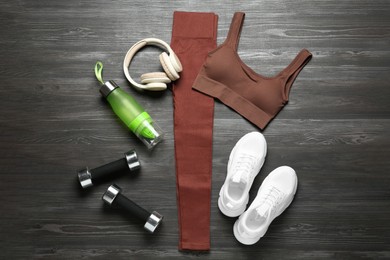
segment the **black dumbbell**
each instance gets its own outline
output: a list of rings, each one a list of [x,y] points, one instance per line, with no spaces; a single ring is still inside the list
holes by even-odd
[[[98,167],[90,170],[88,167],[79,171],[78,172],[78,179],[82,188],[87,188],[99,183],[103,182],[106,180],[114,178],[127,172],[132,172],[140,168],[140,163],[137,155],[134,149],[126,153],[125,154],[125,158],[120,159]]]
[[[151,213],[146,210],[125,196],[121,194],[121,189],[115,184],[110,186],[104,194],[102,200],[109,205],[115,207],[119,208],[130,214],[134,216],[143,222],[145,222],[144,227],[146,230],[152,233],[154,232],[161,222],[164,217],[155,211]]]

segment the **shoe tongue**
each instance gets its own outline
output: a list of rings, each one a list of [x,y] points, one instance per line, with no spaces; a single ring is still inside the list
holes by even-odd
[[[265,203],[261,205],[257,208],[256,209],[256,214],[257,212],[255,219],[258,220],[261,218],[267,218],[269,214],[270,210],[270,206],[267,204]]]
[[[245,184],[247,181],[244,177],[243,179],[244,175],[244,172],[242,171],[238,171],[237,173],[233,175],[232,180],[235,183],[239,183],[241,182]]]

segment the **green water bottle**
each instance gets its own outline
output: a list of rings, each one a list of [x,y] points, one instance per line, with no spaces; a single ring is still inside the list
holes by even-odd
[[[97,63],[98,71],[95,65],[95,73],[102,84],[99,92],[104,96],[111,106],[114,112],[139,139],[150,149],[151,149],[161,141],[163,136],[163,133],[160,127],[155,123],[151,117],[137,101],[130,95],[121,89],[115,82],[111,80],[103,83],[101,75],[102,65]],[[101,66],[100,70],[97,74],[99,70],[99,66]]]

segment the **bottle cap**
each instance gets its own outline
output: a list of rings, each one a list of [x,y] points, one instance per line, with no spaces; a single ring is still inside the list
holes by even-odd
[[[113,80],[111,80],[106,82],[101,86],[100,91],[101,95],[102,93],[102,96],[106,98],[112,91],[119,87]]]

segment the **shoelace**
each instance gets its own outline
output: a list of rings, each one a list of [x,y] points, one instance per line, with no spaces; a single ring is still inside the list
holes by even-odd
[[[267,192],[264,193],[260,200],[260,204],[261,206],[256,209],[259,215],[263,215],[265,213],[263,212],[262,212],[264,208],[263,205],[267,204],[269,206],[265,208],[267,208],[269,212],[272,212],[280,203],[284,198],[285,194],[275,187],[273,186],[270,188],[268,188]]]
[[[233,175],[232,180],[235,182],[239,182],[243,179],[247,184],[249,181],[249,179],[253,173],[253,170],[255,166],[256,161],[256,157],[248,154],[242,154],[238,159],[234,170],[235,174]]]

